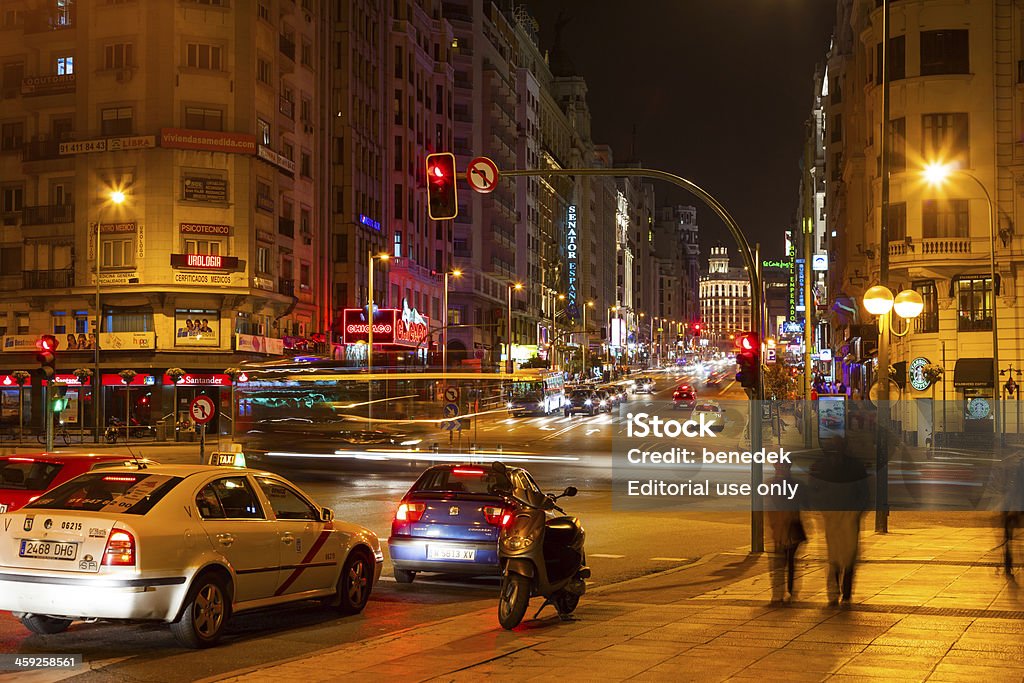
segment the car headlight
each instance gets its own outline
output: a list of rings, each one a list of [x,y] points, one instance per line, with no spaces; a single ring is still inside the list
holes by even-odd
[[[512,409],[513,407],[513,403],[510,402],[506,404],[507,409]]]
[[[584,401],[584,405],[588,406],[592,405],[592,400],[588,399]]]
[[[543,408],[545,407],[545,403],[543,401],[539,401],[537,404],[538,409],[539,408]]]
[[[409,440],[402,441],[399,445],[406,446],[412,446],[421,443],[422,439],[407,439]]]
[[[599,405],[604,406],[607,404],[607,401],[603,400],[601,400]]]

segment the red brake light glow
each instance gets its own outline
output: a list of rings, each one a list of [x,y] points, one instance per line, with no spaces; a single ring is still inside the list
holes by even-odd
[[[425,504],[421,503],[401,503],[396,513],[395,521],[400,522],[417,522],[422,516],[425,510]]]
[[[134,537],[129,533],[123,530],[115,530],[109,535],[103,557],[102,564],[106,566],[134,566],[136,563],[136,547]]]
[[[137,481],[137,477],[133,475],[107,475],[102,478],[103,481],[120,482],[133,482]]]
[[[461,475],[465,476],[469,475],[474,476],[482,476],[486,473],[481,469],[471,468],[452,468],[452,473],[456,475]]]
[[[484,506],[483,511],[487,523],[494,526],[504,527],[509,525],[514,518],[513,511],[499,506]]]

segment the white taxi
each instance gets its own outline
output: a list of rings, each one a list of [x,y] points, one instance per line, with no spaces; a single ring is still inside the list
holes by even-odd
[[[184,647],[210,647],[220,639],[227,619],[236,612],[318,597],[347,615],[363,610],[373,585],[379,578],[383,556],[378,538],[367,528],[333,519],[332,510],[318,506],[298,487],[278,475],[251,469],[193,465],[121,466],[83,474],[52,490],[20,510],[0,516],[0,609],[12,611],[31,632],[60,633],[76,619],[157,620],[169,623],[173,634]]]

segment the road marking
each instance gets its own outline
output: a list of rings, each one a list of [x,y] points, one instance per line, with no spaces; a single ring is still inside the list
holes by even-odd
[[[649,560],[659,562],[686,562],[690,560],[687,558],[675,557],[653,557]]]
[[[588,429],[585,434],[586,435],[588,436],[594,433],[600,432],[600,429],[593,428],[595,429]]]
[[[615,559],[621,559],[625,557],[624,555],[608,554],[592,553],[588,553],[588,557],[592,558]]]

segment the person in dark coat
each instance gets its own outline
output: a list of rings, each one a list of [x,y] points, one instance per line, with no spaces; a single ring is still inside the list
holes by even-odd
[[[1004,493],[1002,497],[1000,514],[1003,530],[1003,548],[1004,574],[1007,579],[1011,581],[1015,580],[1014,575],[1013,547],[1016,529],[1024,524],[1024,456],[1017,454],[1007,459],[1002,469],[1004,479],[1003,484]]]
[[[772,605],[780,605],[787,592],[790,601],[795,600],[795,559],[799,546],[808,539],[802,522],[800,510],[804,501],[804,485],[791,477],[791,464],[779,464],[775,466],[776,476],[767,483],[771,486],[782,486],[783,491],[797,487],[792,499],[782,495],[769,495],[765,497],[765,515],[774,545],[774,554],[771,561]]]
[[[845,442],[838,438],[829,440],[824,449],[824,458],[811,467],[812,484],[817,508],[822,510],[828,557],[827,592],[829,605],[834,606],[841,600],[846,604],[851,602],[855,568],[858,558],[861,520],[869,502],[868,476],[862,464],[847,453]]]

